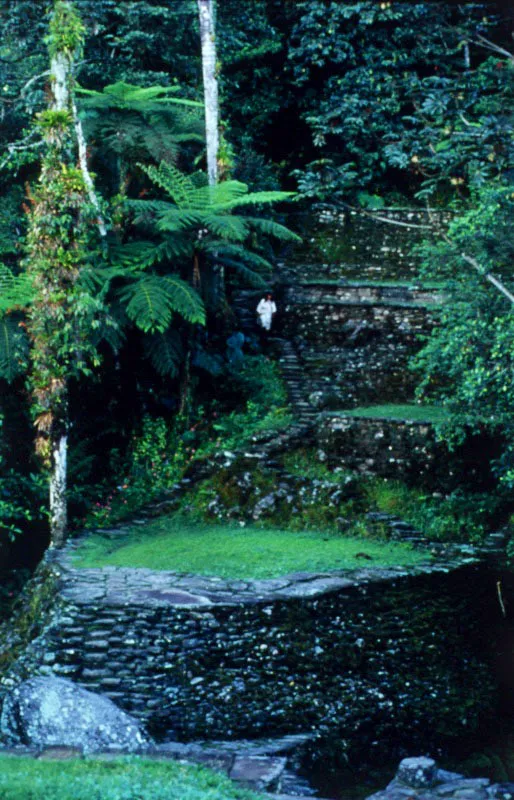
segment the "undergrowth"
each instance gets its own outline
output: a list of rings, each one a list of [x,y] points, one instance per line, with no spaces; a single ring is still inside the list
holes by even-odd
[[[206,459],[221,450],[235,450],[245,447],[253,438],[263,434],[272,435],[289,426],[292,421],[292,416],[287,404],[287,394],[276,363],[263,356],[247,356],[242,366],[225,379],[230,385],[232,402],[213,401],[206,405],[199,405],[189,414],[179,414],[171,421],[162,417],[145,416],[134,433],[128,451],[123,455],[114,451],[111,455],[111,477],[107,486],[97,487],[100,496],[92,503],[86,516],[78,522],[80,527],[96,528],[112,525],[128,517],[153,500],[161,496],[177,482],[194,462]]]

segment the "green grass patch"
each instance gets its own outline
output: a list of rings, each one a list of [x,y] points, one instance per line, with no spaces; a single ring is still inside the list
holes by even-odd
[[[357,553],[364,551],[373,559],[373,565],[384,567],[415,564],[427,559],[426,555],[416,551],[409,545],[340,535],[335,533],[312,531],[293,532],[279,529],[227,524],[214,525],[195,523],[181,516],[173,515],[155,520],[130,532],[123,540],[113,540],[98,534],[92,535],[81,544],[74,555],[74,566],[83,568],[110,566],[146,568],[221,577],[228,579],[263,579],[277,577],[294,571],[327,571],[337,569],[354,569],[362,565]]]
[[[4,800],[94,800],[222,800],[263,800],[263,796],[238,788],[227,779],[207,769],[173,762],[157,762],[133,757],[106,761],[92,759],[64,761],[44,761],[15,757],[0,757],[0,797]]]
[[[360,407],[335,413],[333,414],[348,417],[375,418],[399,421],[414,421],[435,424],[443,423],[447,418],[447,412],[444,408],[435,406],[411,404],[385,405],[365,407]]]

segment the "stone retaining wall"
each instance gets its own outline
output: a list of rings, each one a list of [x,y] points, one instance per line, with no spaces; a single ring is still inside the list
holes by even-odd
[[[414,248],[426,240],[434,240],[440,231],[447,227],[452,217],[449,212],[428,212],[422,209],[382,209],[365,215],[350,211],[338,214],[322,213],[314,223],[312,213],[304,215],[292,215],[288,224],[302,235],[304,242],[303,246],[293,248],[286,255],[287,274],[298,279],[311,279],[315,277],[367,280],[388,280],[418,278],[420,259]]]
[[[322,342],[326,344],[342,343],[366,332],[367,336],[376,338],[387,337],[389,341],[408,339],[415,341],[422,334],[428,334],[433,324],[432,316],[425,306],[381,300],[367,302],[340,300],[335,299],[319,301],[315,299],[316,291],[311,299],[304,286],[301,295],[297,295],[295,289],[288,290],[287,300],[284,310],[282,330],[286,336],[310,342]]]
[[[324,452],[331,467],[341,466],[365,474],[373,474],[423,485],[429,488],[448,491],[465,482],[477,489],[487,483],[489,472],[487,455],[494,446],[494,442],[469,441],[464,448],[458,448],[450,453],[443,443],[436,442],[433,426],[428,422],[409,420],[344,416],[344,412],[326,412],[320,415],[316,434],[319,448]]]
[[[272,736],[304,732],[335,732],[344,739],[349,750],[373,755],[389,743],[393,751],[403,744],[460,735],[472,729],[480,716],[489,712],[495,699],[482,637],[490,629],[489,616],[495,612],[494,579],[475,565],[442,564],[412,569],[372,570],[324,575],[298,574],[275,580],[250,582],[178,576],[172,573],[117,569],[75,571],[62,561],[53,567],[56,597],[45,626],[2,680],[3,692],[17,680],[35,674],[53,674],[71,678],[87,688],[104,693],[125,709],[148,723],[153,734],[180,739]]]

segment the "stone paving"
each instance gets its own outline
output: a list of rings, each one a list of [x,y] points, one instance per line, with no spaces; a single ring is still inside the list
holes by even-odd
[[[73,544],[62,553],[54,555],[62,572],[61,596],[67,601],[86,606],[92,603],[100,603],[105,606],[117,607],[131,605],[150,607],[177,606],[185,608],[270,602],[295,598],[311,599],[336,591],[343,591],[358,585],[388,581],[403,577],[451,571],[465,563],[475,563],[475,558],[462,558],[432,563],[423,564],[407,568],[399,567],[332,571],[328,573],[297,572],[278,578],[263,580],[225,580],[221,578],[139,568],[108,567],[88,569],[76,569],[73,565]]]

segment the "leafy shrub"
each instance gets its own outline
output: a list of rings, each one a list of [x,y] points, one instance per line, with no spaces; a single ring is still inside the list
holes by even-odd
[[[427,495],[421,491],[409,488],[397,481],[374,479],[366,483],[366,493],[371,507],[377,510],[395,515],[411,524],[430,539],[443,541],[480,542],[489,531],[500,508],[500,500],[492,495],[479,493],[469,494],[457,491],[445,496],[437,494]]]

